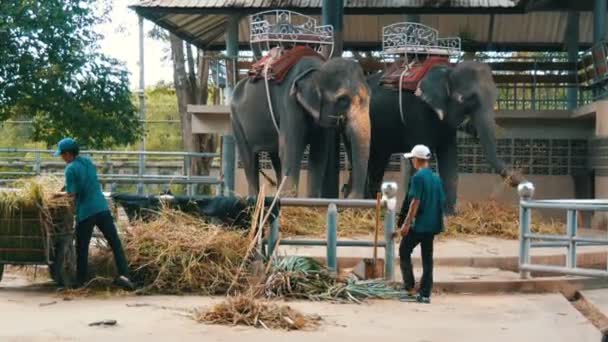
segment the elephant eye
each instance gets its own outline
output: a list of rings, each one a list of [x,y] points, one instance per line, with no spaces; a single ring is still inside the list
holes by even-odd
[[[339,97],[336,102],[336,105],[339,110],[345,110],[349,107],[350,103],[350,99],[349,96],[345,95],[343,95]]]

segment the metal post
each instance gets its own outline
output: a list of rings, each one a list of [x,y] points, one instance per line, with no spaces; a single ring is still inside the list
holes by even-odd
[[[272,219],[270,233],[268,239],[267,252],[267,256],[270,257],[273,255],[275,247],[279,237],[279,232],[280,226],[279,224],[280,220],[278,215],[273,221]]]
[[[385,251],[385,279],[388,281],[394,281],[394,268],[395,256],[394,250],[395,250],[393,234],[395,231],[395,210],[386,209],[384,220],[385,236],[385,244],[386,242]]]
[[[139,92],[140,114],[140,118],[143,130],[139,158],[138,175],[141,179],[143,177],[145,168],[145,147],[146,143],[145,134],[145,123],[146,113],[145,94],[144,63],[144,28],[143,17],[138,16],[139,34]],[[137,185],[137,195],[143,195],[144,191],[144,184],[140,182]]]
[[[192,172],[191,164],[192,162],[190,155],[186,155],[184,156],[185,160],[185,174],[187,178],[188,182],[189,181],[191,180]],[[193,184],[189,183],[186,186],[186,190],[187,196],[192,197],[194,192],[193,191]]]
[[[519,222],[520,226],[519,239],[520,246],[519,257],[520,277],[524,279],[529,277],[529,272],[521,270],[521,265],[530,264],[530,241],[527,236],[530,232],[530,228],[531,216],[530,209],[523,206],[523,202],[532,198],[535,190],[533,184],[529,182],[519,184],[518,188],[518,192],[520,199],[520,213]]]
[[[232,135],[226,135],[222,137],[222,158],[221,163],[223,179],[223,195],[233,195],[235,188],[235,169],[236,163],[235,140]],[[226,34],[226,49],[227,57],[236,63],[238,56],[238,26],[240,18],[238,15],[232,15],[229,19]],[[233,85],[226,79],[226,84],[228,104],[230,103],[232,95]]]
[[[519,267],[527,263],[528,258],[529,254],[529,247],[528,238],[525,236],[529,230],[529,222],[527,221],[528,213],[530,209],[525,208],[520,205],[520,223],[519,242],[520,246],[519,257]],[[525,279],[529,277],[529,273],[520,269],[520,278]]]
[[[595,0],[594,4],[593,19],[593,34],[594,43],[598,43],[604,40],[606,31],[606,18],[607,4],[607,0]]]
[[[338,215],[337,209],[336,205],[332,203],[328,206],[327,219],[327,266],[329,271],[333,273],[337,273],[337,237]]]
[[[575,210],[567,210],[567,234],[569,239],[568,246],[568,253],[566,263],[566,267],[571,268],[576,268],[576,259],[577,255],[576,248],[576,240],[574,239],[577,235],[577,216]]]
[[[568,53],[568,62],[569,62],[575,65],[574,70],[570,70],[572,73],[577,71],[576,63],[578,60],[579,27],[579,22],[580,16],[578,11],[570,11],[568,14],[568,20],[566,32],[566,42]],[[570,85],[567,90],[567,109],[572,110],[576,108],[578,104],[578,85],[574,86]]]
[[[41,157],[40,152],[35,152],[35,162],[34,171],[37,177],[41,175]]]
[[[398,188],[397,184],[393,182],[386,182],[382,184],[381,190],[383,195],[382,199],[386,206],[386,210],[384,219],[385,237],[385,279],[388,281],[394,281],[394,267],[395,257],[394,253],[395,249],[393,235],[395,231],[395,220],[396,200],[396,196]]]

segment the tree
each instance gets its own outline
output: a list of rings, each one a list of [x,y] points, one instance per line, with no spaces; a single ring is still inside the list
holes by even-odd
[[[34,123],[33,139],[53,145],[63,136],[73,136],[88,148],[100,148],[134,142],[142,132],[136,109],[133,104],[128,81],[128,72],[122,63],[99,52],[98,42],[101,37],[94,32],[94,25],[107,19],[107,13],[110,7],[107,1],[85,0],[50,0],[44,1],[22,0],[2,0],[0,4],[0,80],[0,121],[15,117],[32,119]]]
[[[184,50],[184,42],[177,36],[170,34],[169,39],[171,47],[171,54],[173,62],[174,76],[174,82],[181,122],[183,146],[186,151],[193,152],[215,152],[217,148],[217,140],[214,135],[206,134],[192,134],[192,118],[187,111],[187,104],[206,104],[208,96],[209,61],[202,56],[202,51],[198,50],[198,57],[196,62],[190,45],[186,43],[186,47]],[[192,174],[199,175],[208,175],[210,172],[212,159],[208,158],[195,158],[191,164],[192,170]],[[196,72],[194,65],[197,65]]]

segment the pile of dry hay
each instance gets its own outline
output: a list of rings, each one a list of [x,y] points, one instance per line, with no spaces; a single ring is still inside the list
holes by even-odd
[[[446,218],[446,229],[443,235],[447,237],[465,235],[488,236],[510,239],[517,239],[519,230],[519,212],[517,207],[501,204],[494,201],[464,203],[458,207],[457,215]],[[281,209],[280,232],[285,236],[326,236],[326,210],[307,208],[287,207]],[[350,237],[373,234],[375,225],[375,213],[374,209],[359,210],[348,209],[339,211],[338,220],[338,235],[342,237]],[[534,216],[533,221],[533,232],[552,234],[563,232],[563,223],[545,220],[539,216]],[[379,234],[383,237],[383,224],[381,224]]]
[[[327,214],[327,209],[296,207],[287,207],[281,208],[280,221],[280,229],[282,235],[289,236],[325,236],[326,232]],[[359,235],[367,235],[374,232],[375,222],[375,210],[371,209],[339,209],[338,218],[338,236],[345,237],[349,237]],[[383,224],[380,226],[381,232]]]
[[[445,222],[446,230],[443,235],[448,237],[462,235],[489,236],[510,239],[517,239],[519,236],[519,213],[518,208],[510,206],[505,206],[493,201],[487,201],[485,202],[476,202],[466,203],[460,206],[457,211],[457,215],[447,217]],[[563,223],[544,220],[540,217],[533,217],[532,231],[536,233],[549,234],[556,234],[563,233],[565,229]]]
[[[317,327],[321,319],[319,316],[305,315],[285,305],[278,305],[254,299],[250,296],[240,296],[231,297],[207,310],[196,311],[194,317],[197,321],[211,324],[234,325],[232,326],[241,325],[271,329],[301,330],[306,329],[313,329]]]
[[[206,223],[192,216],[176,211],[164,210],[155,221],[137,223],[127,231],[123,238],[126,253],[132,272],[132,279],[143,287],[140,292],[170,293],[194,292],[204,294],[224,294],[230,286],[240,264],[245,257],[249,240],[243,233],[228,230],[222,227]]]

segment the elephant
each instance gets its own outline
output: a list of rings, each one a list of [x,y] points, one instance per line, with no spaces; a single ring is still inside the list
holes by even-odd
[[[328,183],[324,175],[329,166],[337,148],[336,135],[341,135],[350,142],[353,169],[352,174],[353,190],[349,197],[364,198],[371,136],[369,111],[370,93],[363,70],[356,61],[336,57],[325,62],[321,57],[307,56],[301,58],[288,72],[281,83],[268,82],[275,123],[268,105],[265,80],[254,82],[248,79],[242,79],[235,86],[230,106],[232,125],[237,147],[247,177],[249,196],[257,195],[259,188],[259,152],[268,152],[278,180],[287,177],[284,185],[285,193],[297,194],[301,164],[306,146],[310,145],[308,164],[308,197],[320,197],[332,191],[327,190]],[[338,187],[337,182],[334,186],[336,194]]]
[[[479,140],[488,163],[504,178],[508,180],[511,186],[516,186],[523,180],[497,157],[495,131],[495,123],[493,107],[497,96],[497,90],[489,66],[480,62],[467,61],[454,66],[440,65],[432,67],[419,83],[416,92],[402,91],[403,120],[399,108],[399,95],[397,91],[384,88],[380,83],[381,73],[368,76],[368,83],[372,92],[370,111],[372,133],[366,197],[373,197],[378,190],[391,154],[407,152],[416,144],[426,144],[434,152],[446,195],[446,213],[452,215],[455,211],[458,176],[457,131],[461,130],[471,134]]]

